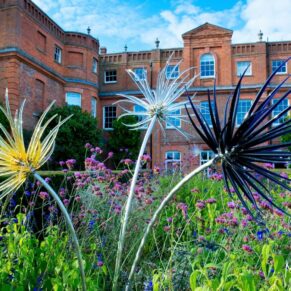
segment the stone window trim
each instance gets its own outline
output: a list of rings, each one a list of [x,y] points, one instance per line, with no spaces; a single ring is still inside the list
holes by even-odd
[[[110,70],[106,70],[104,73],[104,83],[106,84],[110,84],[117,83],[117,71],[116,69],[112,69]]]
[[[236,61],[236,75],[237,77],[241,77],[241,76],[247,67],[249,67],[248,68],[244,76],[248,77],[253,76],[252,71],[252,62],[248,60],[238,60],[240,61]]]
[[[275,108],[272,113],[272,118],[279,114],[281,112],[285,109],[290,105],[290,103],[288,99],[284,99],[278,106],[278,107]],[[290,116],[290,114],[288,111],[285,115],[285,116],[280,117],[276,122],[272,124],[272,127],[275,127],[281,124],[284,120],[284,118],[286,118]],[[277,103],[279,99],[273,99],[272,102],[272,106],[276,101]]]
[[[174,117],[168,117],[167,119],[172,121],[173,124],[174,122],[174,124],[173,126],[170,122],[166,121],[166,129],[170,129],[181,128],[181,108],[180,108],[176,110],[171,112],[170,114],[177,115],[178,118]]]
[[[113,130],[113,129],[112,125],[113,121],[117,119],[116,110],[117,109],[116,106],[112,105],[106,105],[104,106],[103,107],[103,129],[109,131]]]
[[[271,62],[271,64],[272,72],[276,71],[274,70],[276,69],[281,65],[284,60],[282,59],[273,59]],[[275,74],[278,75],[284,75],[288,74],[288,66],[286,62],[285,65],[281,67],[281,69]]]
[[[166,79],[170,80],[175,79],[177,79],[178,78],[180,74],[180,70],[179,66],[178,66],[175,64],[169,64],[168,66],[167,64],[166,71]]]
[[[67,91],[65,97],[66,97],[65,102],[66,100],[66,105],[70,106],[71,105],[82,107],[82,94],[79,92],[71,91]],[[78,99],[80,100],[77,100]]]
[[[54,61],[59,64],[62,64],[62,49],[57,45],[55,45],[54,54]]]
[[[165,154],[165,170],[168,171],[169,165],[170,164],[175,164],[173,163],[179,164],[179,168],[181,169],[181,161],[182,163],[181,156],[181,152],[176,150],[172,150],[170,151],[166,151]]]
[[[97,74],[98,72],[98,60],[94,57],[93,56],[92,65],[92,73]]]
[[[216,59],[213,53],[209,52],[205,53],[202,53],[204,54],[200,55],[199,63],[200,79],[211,79],[215,78],[216,74]]]

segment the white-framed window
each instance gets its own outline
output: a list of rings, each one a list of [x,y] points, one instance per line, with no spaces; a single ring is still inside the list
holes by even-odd
[[[215,60],[213,55],[209,53],[202,55],[200,59],[200,76],[203,78],[215,77]]]
[[[272,60],[272,72],[273,72],[280,66],[281,66],[284,61],[285,60]],[[287,65],[285,61],[285,64],[280,68],[276,74],[287,74]]]
[[[113,121],[117,120],[116,119],[116,106],[104,106],[103,109],[103,128],[108,130],[113,129]]]
[[[169,79],[174,79],[178,78],[180,73],[179,70],[179,66],[175,65],[167,65],[166,70],[166,78]]]
[[[236,63],[237,71],[237,76],[242,76],[242,75],[246,69],[245,77],[246,76],[251,76],[252,74],[252,65],[251,61],[239,61]]]
[[[61,64],[62,62],[62,49],[58,46],[56,44],[54,54],[54,59],[57,63]]]
[[[279,114],[289,106],[288,101],[288,99],[284,99],[284,100],[280,102],[280,103],[273,111],[273,117],[274,117]],[[288,113],[285,114],[273,123],[273,126],[276,126],[282,124],[286,119],[288,115]],[[274,104],[278,102],[280,100],[278,99],[273,99],[272,102],[272,104]]]
[[[91,114],[95,119],[97,115],[97,101],[95,97],[91,97]]]
[[[116,83],[117,81],[117,71],[115,70],[107,70],[109,71],[105,71],[104,74],[104,79],[105,83]]]
[[[202,101],[204,102],[200,102],[200,111],[206,122],[210,127],[212,127],[212,123],[211,118],[209,107],[209,102],[207,101]],[[214,108],[214,103],[215,102],[211,101],[211,106],[213,110]]]
[[[177,128],[181,128],[181,109],[176,109],[178,110],[171,111],[169,114],[169,116],[166,121],[166,128],[169,129]]]
[[[251,106],[252,102],[251,100],[239,100],[237,110],[236,121],[236,125],[239,126],[243,121],[245,117]]]
[[[139,105],[134,105],[134,112],[139,113],[146,112],[146,109],[143,107]],[[139,122],[145,119],[147,117],[144,115],[136,115],[138,122]],[[144,126],[141,127],[146,129],[147,127],[146,123]]]
[[[210,150],[201,150],[200,153],[200,165],[202,165],[206,163],[214,157],[214,152]],[[205,171],[205,175],[206,173],[208,177],[209,176],[211,171],[211,168],[208,167]]]
[[[136,75],[137,75],[140,80],[145,80],[147,75],[146,69],[144,68],[134,68],[133,70]]]
[[[178,168],[180,169],[181,167],[181,153],[178,151],[167,151],[165,154],[165,167],[166,171],[170,171],[174,170]]]
[[[98,70],[98,62],[96,58],[93,58],[92,65],[92,72],[96,74],[97,74]]]
[[[81,107],[81,101],[82,97],[80,93],[74,92],[66,92],[66,101],[67,105],[73,106],[77,106]]]

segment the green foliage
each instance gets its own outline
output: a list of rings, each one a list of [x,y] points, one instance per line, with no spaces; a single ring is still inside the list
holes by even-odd
[[[82,111],[78,106],[64,106],[62,107],[54,107],[47,115],[46,120],[57,114],[63,119],[71,115],[73,115],[60,129],[56,141],[56,145],[55,150],[53,156],[53,168],[57,168],[57,163],[62,160],[63,161],[74,158],[77,162],[76,167],[77,169],[84,168],[83,162],[85,155],[86,150],[84,146],[87,142],[95,146],[99,145],[100,141],[101,133],[97,126],[97,120],[94,118],[87,112]],[[57,117],[49,126],[48,129],[49,130],[55,126],[58,121]]]
[[[110,134],[110,137],[108,141],[109,149],[114,152],[114,161],[115,165],[118,165],[119,161],[125,158],[129,158],[135,160],[138,154],[141,141],[140,138],[140,131],[136,130],[131,130],[124,124],[133,124],[137,122],[136,117],[132,116],[127,116],[113,122],[113,130]]]

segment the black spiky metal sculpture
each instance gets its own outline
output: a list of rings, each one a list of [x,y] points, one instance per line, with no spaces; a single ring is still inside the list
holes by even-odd
[[[286,65],[291,58],[289,58],[278,67],[267,80],[258,93],[253,102],[241,125],[236,128],[236,118],[241,89],[242,81],[245,73],[241,76],[232,96],[229,97],[225,107],[223,120],[220,120],[217,106],[216,89],[214,84],[213,103],[211,102],[210,91],[208,91],[208,102],[210,115],[212,124],[212,129],[207,123],[204,117],[189,97],[190,104],[196,117],[195,122],[192,118],[186,106],[185,106],[187,113],[194,128],[202,139],[214,153],[217,161],[221,160],[221,165],[226,189],[231,196],[231,185],[242,204],[257,222],[263,222],[261,212],[256,203],[253,193],[256,192],[264,199],[276,208],[288,215],[290,215],[275,203],[268,190],[261,180],[258,176],[263,177],[276,184],[290,191],[289,183],[291,179],[282,176],[261,166],[259,163],[288,163],[291,158],[291,152],[285,149],[291,146],[291,142],[276,144],[268,144],[268,142],[291,132],[291,119],[287,120],[275,127],[274,123],[287,114],[291,108],[289,106],[277,115],[273,116],[274,109],[278,107],[289,95],[291,91],[290,88],[278,98],[276,95],[289,78],[289,75],[278,85],[274,89],[266,98],[262,99],[273,78],[282,66]],[[248,205],[247,200],[257,210],[255,216]],[[272,102],[276,96],[277,102]]]

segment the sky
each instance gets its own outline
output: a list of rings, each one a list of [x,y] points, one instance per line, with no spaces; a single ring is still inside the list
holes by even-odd
[[[254,42],[258,40],[258,33],[262,29],[264,40],[272,41],[291,40],[291,0],[243,0],[239,1],[227,0],[144,0],[129,0],[125,1],[111,0],[32,0],[66,31],[74,31],[87,33],[87,27],[91,27],[91,35],[100,40],[100,46],[107,46],[107,52],[123,52],[126,44],[129,51],[148,50],[154,48],[156,38],[160,39],[160,48],[171,48],[184,46],[180,35],[206,22],[224,27],[234,31],[232,41],[234,43]]]

